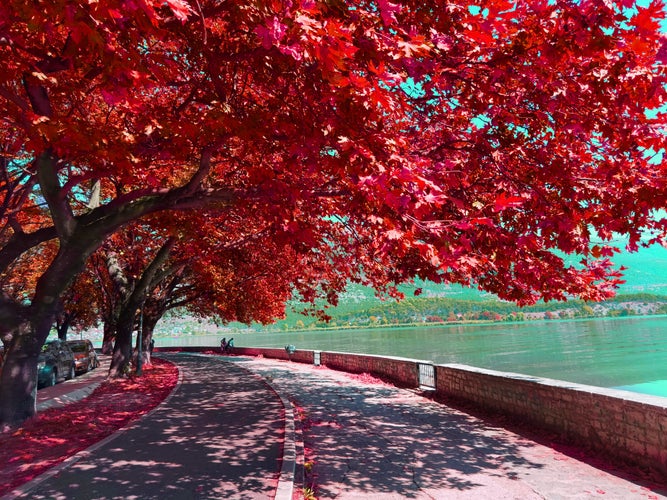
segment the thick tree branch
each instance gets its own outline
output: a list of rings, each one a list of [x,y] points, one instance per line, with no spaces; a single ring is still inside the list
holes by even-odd
[[[86,213],[76,216],[71,220],[63,219],[59,224],[74,226],[70,238],[75,239],[81,236],[88,238],[97,238],[100,243],[110,234],[129,222],[146,215],[167,209],[184,210],[204,207],[208,205],[228,205],[243,194],[231,189],[225,189],[200,193],[192,186],[180,188],[147,196],[128,202],[126,197],[121,197]],[[18,257],[31,248],[41,243],[57,237],[61,234],[55,226],[43,228],[31,233],[15,234],[7,244],[0,249],[0,272],[5,271]],[[69,231],[66,226],[65,231]]]
[[[200,163],[199,167],[197,171],[186,185],[181,188],[183,190],[183,194],[191,195],[201,188],[201,184],[208,175],[211,168],[211,162],[214,150],[214,146],[209,146],[204,148],[201,154]]]
[[[48,204],[51,216],[59,238],[63,241],[68,241],[74,234],[76,227],[76,220],[69,205],[66,198],[63,194],[57,175],[56,160],[52,154],[48,149],[38,157],[36,161],[38,179],[42,195]]]
[[[26,320],[28,313],[28,309],[24,306],[18,304],[4,293],[0,297],[0,338],[4,341],[6,335],[16,329],[16,327]]]
[[[29,75],[24,75],[23,80],[23,85],[28,95],[29,100],[34,113],[40,116],[46,117],[50,119],[53,115],[51,106],[46,88],[42,85],[35,82],[36,77]]]
[[[26,251],[44,242],[55,238],[57,234],[54,226],[40,229],[31,233],[15,233],[9,241],[4,245],[0,251],[0,273],[5,272],[13,262],[17,259]]]
[[[114,287],[121,297],[125,297],[129,295],[130,291],[129,282],[123,271],[122,267],[119,263],[117,254],[113,251],[108,251],[105,256],[105,262],[109,276]]]
[[[153,278],[148,288],[150,290],[154,289],[161,283],[171,276],[180,271],[183,267],[182,265],[180,266],[169,266],[161,271],[156,273]]]
[[[130,304],[137,304],[138,307],[145,299],[145,297],[152,284],[154,283],[154,279],[160,268],[166,261],[176,242],[175,238],[169,238],[160,249],[154,258],[142,274],[140,279],[135,286],[133,291],[129,299]]]

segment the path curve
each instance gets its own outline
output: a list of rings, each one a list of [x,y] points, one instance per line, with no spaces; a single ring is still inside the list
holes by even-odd
[[[667,499],[667,490],[652,491],[640,483],[590,465],[551,448],[424,397],[412,391],[372,382],[368,378],[299,363],[259,358],[238,358],[237,362],[267,379],[275,389],[297,405],[297,414],[303,415],[303,435],[306,457],[314,462],[311,474],[306,473],[306,485],[315,482],[317,498],[356,499],[550,499]]]
[[[275,496],[281,467],[284,425],[282,401],[261,378],[248,375],[246,370],[220,357],[208,357],[185,354],[163,355],[176,363],[183,372],[181,384],[168,400],[149,415],[98,448],[94,452],[60,471],[57,475],[38,484],[27,492],[27,497],[34,499],[58,498],[77,499],[184,499],[195,498],[266,499]]]

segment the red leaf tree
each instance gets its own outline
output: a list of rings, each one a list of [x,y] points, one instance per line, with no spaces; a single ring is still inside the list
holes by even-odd
[[[379,2],[185,1],[68,0],[40,5],[8,0],[0,6],[0,142],[2,149],[0,224],[0,271],[3,283],[16,282],[36,248],[55,241],[53,256],[42,265],[30,296],[18,296],[5,286],[0,301],[0,334],[10,347],[0,386],[0,422],[18,422],[34,413],[34,386],[37,354],[51,327],[62,293],[103,241],[129,223],[161,211],[204,212],[229,226],[258,225],[273,242],[290,238],[295,258],[308,259],[312,279],[293,282],[306,298],[320,288],[313,283],[318,265],[340,267],[325,286],[332,301],[348,277],[392,292],[392,286],[417,276],[435,281],[473,284],[521,304],[576,295],[599,300],[611,294],[620,277],[608,260],[589,253],[592,239],[604,247],[613,234],[627,235],[634,250],[647,232],[654,241],[664,236],[665,224],[654,211],[665,206],[665,174],[660,155],[664,149],[665,51],[658,24],[663,18],[662,2],[628,11],[628,1],[486,2],[484,8],[434,0]],[[582,254],[577,266],[563,259],[562,254]]]

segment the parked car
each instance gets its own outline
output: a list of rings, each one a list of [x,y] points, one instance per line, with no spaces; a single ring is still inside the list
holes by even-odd
[[[62,380],[67,380],[75,377],[75,366],[74,355],[68,344],[64,341],[59,340],[55,340],[46,343],[42,348],[38,361],[38,387],[52,386]]]
[[[95,350],[91,341],[86,339],[78,340],[68,341],[67,343],[73,352],[74,356],[75,368],[76,373],[85,373],[98,367],[100,363]]]

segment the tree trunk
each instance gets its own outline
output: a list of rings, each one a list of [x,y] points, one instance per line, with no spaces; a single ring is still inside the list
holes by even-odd
[[[66,313],[63,318],[62,322],[56,324],[56,328],[58,333],[58,338],[61,340],[66,341],[67,333],[69,328],[71,317]]]
[[[139,309],[143,307],[147,294],[153,285],[152,282],[158,270],[167,259],[175,243],[175,238],[169,238],[162,246],[151,262],[144,271],[141,277],[135,285],[128,299],[123,303],[119,318],[116,340],[109,374],[110,378],[123,376],[131,360],[132,348],[132,332],[135,324],[136,314]]]
[[[114,320],[106,319],[104,322],[103,331],[102,354],[109,355],[113,353],[114,340],[116,336],[117,324]]]
[[[129,366],[132,359],[132,333],[134,329],[137,306],[127,306],[121,313],[117,325],[116,334],[109,374],[109,378],[119,378],[125,376],[128,372]]]
[[[42,347],[49,333],[53,318],[47,314],[41,318],[36,318],[19,326],[12,339],[2,370],[2,376],[0,380],[0,427],[13,426],[20,423],[36,414],[37,372],[38,358]]]
[[[10,348],[3,370],[0,386],[0,425],[15,425],[36,413],[36,393],[38,357],[54,322],[60,304],[58,300],[73,278],[84,266],[85,260],[96,247],[83,236],[76,239],[76,244],[68,245],[62,243],[58,253],[46,271],[37,282],[34,295],[30,306],[24,306],[11,335]]]
[[[151,364],[151,356],[152,355],[150,347],[154,329],[161,316],[157,316],[153,314],[148,314],[148,308],[144,310],[142,337],[142,345],[141,350],[143,367]],[[137,348],[138,350],[138,343]]]
[[[24,299],[12,297],[3,288],[0,294],[0,332],[3,342],[10,338],[10,348],[3,366],[0,384],[0,427],[21,422],[36,413],[36,385],[38,356],[56,316],[58,303],[68,285],[83,268],[86,261],[108,236],[126,224],[145,215],[176,206],[180,203],[184,207],[199,197],[197,191],[210,169],[213,148],[207,148],[202,155],[199,169],[185,185],[162,194],[150,196],[117,206],[111,203],[76,216],[68,203],[67,191],[62,189],[58,175],[58,160],[48,148],[35,156],[36,178],[53,220],[53,227],[29,233],[18,233],[0,247],[0,268],[3,272],[24,252],[48,240],[58,238],[59,251],[37,282],[30,307],[24,306]],[[132,323],[127,331],[123,330],[114,352],[115,369],[124,367],[131,354],[131,341]],[[40,92],[39,88],[32,86],[27,90]],[[37,115],[50,115],[37,109]],[[45,88],[39,96],[46,97]]]

